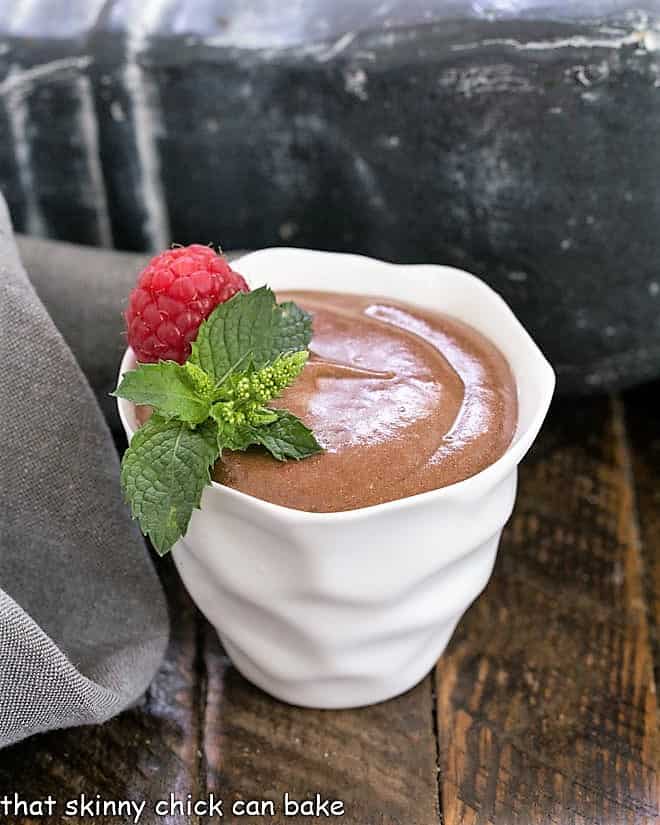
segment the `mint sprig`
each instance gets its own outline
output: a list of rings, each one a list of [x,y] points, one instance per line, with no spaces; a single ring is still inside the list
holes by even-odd
[[[295,416],[285,410],[278,410],[276,420],[260,428],[256,432],[257,442],[267,449],[276,459],[283,461],[289,459],[300,460],[318,451],[319,446],[312,432]]]
[[[273,291],[265,287],[246,293],[240,293],[217,307],[200,327],[189,359],[183,366],[173,362],[142,364],[123,376],[114,395],[154,408],[154,414],[135,434],[122,460],[121,481],[124,495],[144,534],[149,536],[158,553],[164,556],[187,530],[194,508],[199,508],[203,489],[211,482],[210,469],[224,450],[244,450],[253,445],[263,446],[277,460],[301,460],[322,450],[312,432],[291,412],[267,406],[300,374],[307,360],[311,331],[311,316],[292,302],[277,305]]]

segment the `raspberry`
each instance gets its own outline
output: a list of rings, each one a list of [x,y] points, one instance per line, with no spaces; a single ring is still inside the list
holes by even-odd
[[[229,299],[238,291],[248,292],[249,288],[243,277],[232,269],[226,259],[208,247],[194,244],[168,250],[154,257],[139,275],[137,285],[131,292],[125,316],[128,340],[139,362],[155,362],[159,360],[173,360],[183,364],[190,354],[191,342],[195,339],[199,327],[217,305]]]

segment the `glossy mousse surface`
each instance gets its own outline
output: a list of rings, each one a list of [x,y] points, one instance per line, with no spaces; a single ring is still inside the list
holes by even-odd
[[[299,416],[314,432],[325,452],[302,461],[281,463],[260,449],[224,454],[214,469],[214,480],[267,501],[310,512],[335,512],[372,505],[439,488],[472,476],[498,459],[510,444],[517,424],[517,398],[515,381],[505,358],[492,343],[471,327],[451,317],[383,298],[322,292],[278,292],[278,300],[294,300],[314,316],[310,360],[293,386],[275,403]]]

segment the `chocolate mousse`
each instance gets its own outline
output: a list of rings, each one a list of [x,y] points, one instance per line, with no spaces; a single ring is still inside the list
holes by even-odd
[[[284,407],[302,419],[313,431],[325,452],[301,461],[278,462],[257,447],[244,452],[225,452],[214,469],[214,480],[259,498],[296,509],[314,512],[338,512],[381,503],[439,488],[468,478],[494,462],[504,453],[513,438],[517,421],[516,384],[506,359],[485,336],[455,318],[384,298],[321,292],[296,291],[278,293],[278,301],[293,300],[313,315],[313,333],[309,360],[302,374],[273,406]]]
[[[507,361],[495,345],[470,326],[450,316],[385,298],[325,292],[294,291],[277,293],[278,302],[292,300],[312,314],[313,324],[310,358],[301,375],[272,405],[290,410],[310,427],[325,451],[302,461],[279,462],[259,447],[242,452],[225,451],[212,472],[217,482],[270,502],[310,512],[337,512],[373,505],[440,488],[472,476],[501,457],[513,438],[517,422],[517,387]],[[138,419],[144,423],[151,409],[138,407]]]

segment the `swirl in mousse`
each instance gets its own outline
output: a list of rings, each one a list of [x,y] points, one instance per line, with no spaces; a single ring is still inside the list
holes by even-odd
[[[309,361],[297,381],[272,405],[289,409],[312,429],[325,452],[301,461],[278,462],[257,447],[244,452],[225,452],[214,468],[214,480],[250,495],[287,507],[313,512],[339,512],[369,506],[432,490],[466,479],[493,463],[505,452],[514,435],[517,421],[516,383],[504,355],[480,333],[455,318],[384,298],[325,292],[293,291],[278,293],[278,301],[293,300],[313,315],[313,332]]]

